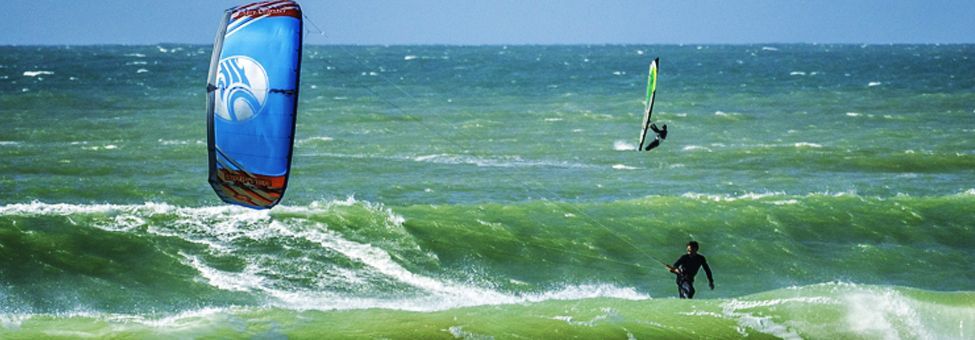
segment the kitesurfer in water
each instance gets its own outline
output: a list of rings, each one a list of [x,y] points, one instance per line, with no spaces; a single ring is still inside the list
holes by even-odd
[[[687,243],[687,254],[681,256],[672,266],[665,265],[669,271],[677,275],[676,281],[679,291],[679,297],[682,299],[692,299],[696,291],[693,286],[694,278],[700,268],[703,267],[708,279],[710,289],[714,290],[714,283],[711,271],[704,256],[698,254],[699,244],[695,241],[691,241]]]
[[[651,123],[650,127],[656,135],[655,139],[645,148],[645,151],[649,151],[654,148],[660,145],[661,140],[666,139],[667,135],[667,126],[665,123],[662,127],[662,129],[658,129],[658,128],[655,124]]]

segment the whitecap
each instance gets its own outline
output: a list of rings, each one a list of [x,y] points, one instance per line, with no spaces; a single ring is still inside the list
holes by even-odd
[[[611,167],[614,169],[619,170],[633,170],[637,169],[636,167],[624,165],[625,164],[615,164]]]
[[[82,147],[82,149],[95,151],[106,150],[111,150],[118,149],[118,145],[109,144],[108,145],[100,146],[86,146]]]
[[[868,83],[868,87],[871,87],[878,86],[882,85],[882,82],[876,81],[872,81]]]
[[[708,152],[712,152],[713,150],[707,147],[695,145],[689,145],[682,148],[683,151],[691,152],[702,151]]]
[[[806,72],[800,71],[793,71],[789,73],[791,74],[789,75],[794,76],[805,76],[806,74]]]
[[[27,71],[23,72],[23,76],[30,77],[36,77],[40,75],[52,75],[55,73],[52,71],[46,71],[42,70],[40,71]]]
[[[157,142],[162,145],[187,145],[191,143],[191,141],[185,140],[172,140],[158,139]]]
[[[636,150],[636,146],[633,144],[625,142],[625,141],[618,140],[614,142],[613,149],[617,151],[627,151]]]
[[[764,51],[779,51],[779,49],[774,47],[767,46],[763,46],[762,49]]]
[[[404,61],[408,61],[417,59],[419,57],[415,55],[407,55],[405,56],[404,57]]]
[[[135,72],[138,73],[145,73],[149,72],[149,70],[142,68],[139,69]]]
[[[847,111],[846,116],[852,117],[856,117],[861,116],[861,113],[855,112],[848,112]]]
[[[799,201],[795,199],[789,199],[787,200],[782,200],[774,201],[770,202],[771,204],[780,206],[785,205],[795,205],[799,203]]]
[[[804,142],[799,142],[794,144],[794,146],[797,148],[809,147],[810,148],[820,148],[823,146],[822,145],[814,143]]]
[[[311,137],[300,140],[299,143],[318,142],[329,142],[334,140],[334,138],[326,136],[317,136],[315,137]]]
[[[718,202],[729,202],[741,200],[760,200],[769,197],[787,196],[786,192],[771,192],[757,193],[751,192],[736,196],[721,194],[707,194],[688,192],[689,193],[682,194],[681,197],[699,200],[704,200]]]

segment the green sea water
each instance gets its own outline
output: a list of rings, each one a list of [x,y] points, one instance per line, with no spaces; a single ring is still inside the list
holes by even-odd
[[[130,338],[258,337],[329,338],[904,338],[975,338],[975,45],[305,46],[292,178],[282,205],[267,212],[223,205],[206,182],[205,81],[211,47],[196,45],[0,47],[0,338],[116,337]],[[699,276],[697,301],[677,300],[673,277],[659,264],[674,262],[690,239],[699,241],[717,280],[712,292]],[[671,130],[662,146],[649,153],[637,152],[648,61],[661,57],[654,118]]]

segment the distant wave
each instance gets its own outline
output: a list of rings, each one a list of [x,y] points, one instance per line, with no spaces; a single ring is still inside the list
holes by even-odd
[[[516,167],[544,167],[567,168],[595,168],[596,166],[588,164],[563,161],[535,160],[524,159],[518,156],[482,157],[466,155],[444,154],[434,154],[411,156],[383,156],[363,154],[319,153],[305,154],[301,156],[319,156],[341,158],[366,159],[380,159],[451,165],[472,165],[480,167],[499,167],[503,168]]]

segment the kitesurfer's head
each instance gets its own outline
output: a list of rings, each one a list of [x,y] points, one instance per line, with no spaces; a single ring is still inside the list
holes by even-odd
[[[696,253],[698,251],[699,247],[699,245],[697,241],[691,241],[687,243],[687,252],[690,254]]]

